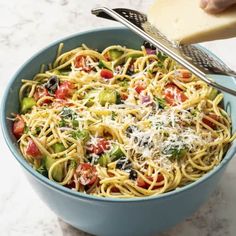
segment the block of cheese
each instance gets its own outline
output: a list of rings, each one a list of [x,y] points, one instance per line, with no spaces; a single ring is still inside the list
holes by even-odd
[[[164,35],[171,41],[174,42],[185,44],[197,43],[206,41],[210,41],[220,39],[236,37],[236,6],[234,6],[221,13],[215,14],[209,14],[200,8],[199,5],[200,0],[156,0],[150,8],[148,12],[148,21],[160,31]]]

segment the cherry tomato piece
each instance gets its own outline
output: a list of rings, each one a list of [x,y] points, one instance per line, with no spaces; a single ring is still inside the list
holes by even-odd
[[[32,139],[30,139],[28,143],[28,145],[26,151],[27,154],[33,157],[37,157],[41,156],[41,152],[40,151]]]
[[[13,124],[12,131],[14,135],[16,138],[20,138],[24,132],[25,124],[25,123],[21,117],[19,116],[17,116],[17,118],[14,122]]]
[[[137,180],[137,186],[141,187],[142,188],[148,189],[150,186],[150,184],[146,182],[145,181],[145,180],[140,177],[138,177]],[[159,174],[157,178],[156,183],[160,183],[161,182],[165,179],[164,178],[162,174]],[[149,176],[145,176],[148,180],[153,181],[153,177]],[[163,187],[163,185],[158,185],[160,186],[154,186],[153,189],[157,189],[158,188]]]
[[[179,103],[181,103],[187,100],[188,98],[175,84],[171,83],[169,84],[167,84],[164,93],[165,99],[168,104],[172,106],[176,106]]]
[[[76,68],[79,68],[86,72],[90,72],[92,69],[92,67],[88,65],[86,64],[88,64],[86,60],[86,57],[84,56],[78,56],[75,58],[75,62],[74,63]]]
[[[215,130],[217,127],[217,125],[205,117],[202,119],[202,122],[211,128]],[[212,113],[207,115],[209,116],[209,117],[214,120],[219,121],[219,116],[215,115],[217,114]]]
[[[121,100],[127,100],[128,96],[126,93],[120,93],[120,96]]]
[[[88,152],[91,153],[96,153],[94,154],[99,155],[103,153],[104,153],[104,151],[109,149],[110,147],[108,140],[102,138],[96,143],[98,144],[94,145],[92,144],[87,147]]]
[[[79,165],[76,170],[76,174],[77,174],[79,178],[78,179],[80,183],[81,184],[85,186],[86,185],[93,185],[97,180],[98,179],[96,167],[89,163],[83,163]]]
[[[185,69],[179,69],[177,72],[179,73],[179,77],[186,80],[186,82],[188,78],[189,79],[192,77],[192,73],[189,71]]]
[[[137,180],[137,186],[139,186],[139,187],[147,189],[149,185],[149,184],[144,181],[145,180],[140,177],[138,177]]]
[[[135,85],[135,89],[138,94],[139,94],[144,90],[146,89],[146,85],[145,82],[142,81],[138,81]]]
[[[101,77],[106,78],[104,79],[109,79],[113,78],[113,72],[107,69],[102,69],[100,73]]]
[[[65,99],[69,97],[73,94],[74,90],[74,84],[68,81],[64,81],[66,82],[61,83],[59,87],[58,88],[55,93],[55,97],[58,99]]]
[[[47,89],[42,87],[37,87],[35,92],[34,94],[34,98],[36,101],[43,97],[47,96],[51,96],[50,95]],[[51,99],[46,99],[45,98],[44,103],[48,103],[47,104],[53,101],[49,100]]]

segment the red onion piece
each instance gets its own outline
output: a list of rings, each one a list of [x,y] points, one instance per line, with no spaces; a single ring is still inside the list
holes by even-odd
[[[141,103],[144,104],[145,103],[146,104],[151,102],[151,99],[149,95],[144,95],[146,96],[141,96]]]
[[[146,48],[146,53],[149,55],[155,54],[154,55],[156,54],[156,50],[150,48]]]

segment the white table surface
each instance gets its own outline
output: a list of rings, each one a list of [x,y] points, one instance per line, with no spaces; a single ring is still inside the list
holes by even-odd
[[[79,0],[16,0],[6,1],[0,0],[0,7],[0,93],[1,97],[7,83],[19,66],[33,54],[50,43],[58,39],[83,30],[106,26],[118,26],[120,24],[91,16],[90,11],[93,7],[104,5],[110,7],[124,7],[138,9],[145,12],[148,6],[153,1],[147,0],[116,0],[118,1],[104,0],[100,1],[90,0],[85,1]],[[1,149],[0,166],[0,236],[27,236],[31,235],[38,236],[48,235],[63,236],[78,236],[87,235],[65,223],[61,220],[42,202],[29,185],[19,165],[12,156],[5,143],[1,132],[0,135],[0,145]],[[163,236],[232,236],[236,235],[236,161],[235,157],[230,163],[217,189],[207,202],[192,216],[167,232],[160,235]],[[236,39],[213,42],[203,44],[223,59],[226,63],[236,70]]]

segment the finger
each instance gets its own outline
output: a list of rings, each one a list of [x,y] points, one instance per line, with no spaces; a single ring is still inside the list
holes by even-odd
[[[209,1],[207,0],[201,0],[200,2],[200,6],[203,10],[204,9],[206,8]]]
[[[201,0],[200,4],[200,8],[201,6],[206,12],[211,13],[218,13],[224,11],[226,9],[230,6],[236,3],[236,0]]]

